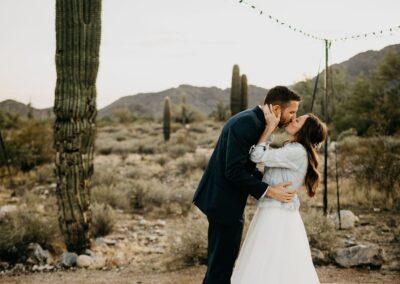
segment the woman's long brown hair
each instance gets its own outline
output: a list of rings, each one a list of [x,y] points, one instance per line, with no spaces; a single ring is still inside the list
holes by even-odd
[[[320,119],[311,113],[307,113],[309,114],[300,130],[296,133],[295,137],[295,141],[303,145],[307,151],[308,161],[308,165],[307,172],[305,178],[305,184],[309,196],[312,197],[315,195],[320,179],[320,175],[318,171],[318,166],[319,162],[318,155],[316,151],[316,146],[321,143],[326,139],[327,133],[327,128],[325,124],[319,120]]]

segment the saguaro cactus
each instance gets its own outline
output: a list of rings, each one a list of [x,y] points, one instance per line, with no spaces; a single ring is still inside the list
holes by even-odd
[[[55,170],[57,182],[56,188],[59,208],[59,222],[68,251],[82,252],[90,246],[90,226],[91,222],[90,195],[89,191],[93,167],[94,142],[96,129],[95,120],[97,114],[96,105],[96,81],[99,63],[99,51],[101,31],[101,0],[56,0],[56,63],[57,79],[55,93],[54,112],[56,117],[54,127]]]
[[[163,124],[164,140],[167,141],[168,141],[170,137],[171,123],[171,104],[170,99],[167,95],[164,100],[164,109]]]
[[[186,97],[185,94],[182,98],[182,104],[181,108],[182,106],[181,112],[182,110],[182,116],[181,120],[183,125],[187,124],[188,122],[187,103],[186,105]]]
[[[248,106],[248,91],[247,78],[245,74],[244,73],[241,77],[241,111],[246,110]]]
[[[232,116],[241,111],[241,82],[239,66],[238,65],[234,65],[232,74],[231,95],[230,101],[231,105],[231,114]]]

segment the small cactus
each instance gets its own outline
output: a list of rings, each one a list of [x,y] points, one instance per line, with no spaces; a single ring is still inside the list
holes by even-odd
[[[167,141],[169,141],[171,129],[171,102],[169,97],[167,95],[164,100],[164,107],[163,126],[164,140]]]
[[[182,102],[181,104],[182,110],[181,108],[182,112],[182,116],[181,121],[183,125],[186,125],[188,122],[187,106],[186,101],[186,97],[185,94],[182,98]]]

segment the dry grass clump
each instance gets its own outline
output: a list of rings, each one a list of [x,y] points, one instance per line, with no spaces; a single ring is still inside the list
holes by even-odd
[[[129,193],[129,198],[132,210],[144,213],[151,213],[149,212],[171,215],[185,215],[189,212],[191,205],[191,200],[193,193],[191,190],[183,187],[173,188],[170,187],[165,184],[159,182],[148,180],[136,180],[131,182]]]
[[[192,172],[196,169],[198,169],[205,170],[207,166],[208,162],[208,160],[207,156],[203,155],[195,154],[197,155],[181,158],[177,161],[177,167],[180,173],[183,174],[187,174]]]
[[[124,188],[119,185],[113,185],[109,186],[105,185],[99,185],[91,189],[91,196],[93,201],[99,204],[109,204],[112,208],[124,210],[129,210],[130,206],[129,201],[127,198],[128,194],[128,190],[124,190]]]
[[[106,204],[101,204],[95,203],[91,205],[92,215],[92,222],[91,231],[94,238],[107,235],[111,233],[115,227],[116,221],[116,216],[114,210],[110,206]]]
[[[168,240],[169,241],[168,250],[166,253],[167,259],[166,265],[169,270],[174,269],[201,264],[206,264],[207,260],[207,239],[208,225],[206,220],[204,217],[199,219],[182,220],[182,228],[171,233]],[[180,231],[180,235],[176,233]]]
[[[58,224],[56,217],[46,217],[33,210],[17,208],[19,209],[17,211],[9,213],[4,216],[0,217],[0,230],[1,234],[0,241],[0,259],[12,262],[19,261],[24,256],[29,243],[39,243],[43,248],[47,249],[51,248],[49,244],[57,238],[59,233]]]
[[[312,247],[324,250],[330,250],[334,245],[338,245],[337,240],[336,232],[334,222],[330,219],[324,216],[322,210],[318,210],[313,208],[306,212],[302,212],[302,218],[306,229],[310,244]]]

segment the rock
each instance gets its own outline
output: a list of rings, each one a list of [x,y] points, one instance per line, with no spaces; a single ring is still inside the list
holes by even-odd
[[[128,264],[129,261],[128,261],[124,252],[117,252],[115,256],[111,258],[110,263],[114,266],[121,267],[127,264]]]
[[[24,272],[26,271],[26,267],[21,263],[18,263],[13,267],[12,272]]]
[[[60,262],[63,267],[67,267],[67,268],[75,266],[77,261],[77,257],[78,257],[76,253],[64,252],[60,257]]]
[[[0,217],[2,217],[12,212],[13,212],[17,211],[18,207],[16,205],[10,204],[6,204],[8,205],[1,206],[0,209]]]
[[[166,221],[162,220],[159,219],[159,221],[158,219],[155,225],[163,227],[165,227],[166,223]]]
[[[96,243],[97,245],[101,245],[105,244],[110,246],[114,246],[117,242],[115,240],[111,240],[103,238],[96,238]]]
[[[365,266],[365,265],[369,266],[373,268],[381,268],[384,258],[383,254],[383,250],[376,245],[357,245],[348,248],[340,249],[335,250],[332,254],[332,256],[336,263],[343,267]]]
[[[76,263],[77,267],[83,268],[87,268],[91,266],[93,264],[93,260],[90,256],[86,255],[79,255],[77,258]]]
[[[55,270],[55,267],[51,265],[45,264],[47,265],[35,265],[32,267],[32,271],[35,272],[51,271]]]
[[[349,229],[354,227],[355,226],[355,222],[358,222],[359,220],[353,213],[352,211],[348,210],[340,210],[341,224],[341,228],[344,229]],[[338,229],[339,227],[339,216],[337,213],[335,216],[335,224]]]
[[[89,250],[91,249],[86,249],[83,254],[90,256],[94,255],[93,251]]]
[[[321,251],[315,248],[311,248],[311,252],[313,263],[317,265],[324,265],[329,263],[329,260],[325,254]]]
[[[148,222],[144,219],[142,219],[139,221],[139,225],[146,226]]]
[[[104,257],[98,256],[93,256],[92,259],[93,259],[93,263],[91,267],[90,268],[96,269],[100,269],[104,268],[106,263],[106,259]]]
[[[345,242],[345,246],[348,247],[354,246],[357,245],[356,241],[352,239],[346,239]]]
[[[100,269],[104,267],[106,262],[104,257],[98,256],[90,256],[83,254],[81,255],[79,255],[77,259],[77,266],[81,268],[96,269]]]
[[[46,264],[49,256],[49,252],[47,250],[43,250],[41,246],[39,244],[35,243],[30,243],[28,246],[27,251],[27,255],[28,257],[27,262],[31,264]]]
[[[0,261],[0,271],[2,271],[6,270],[10,266],[8,262],[4,262]]]

